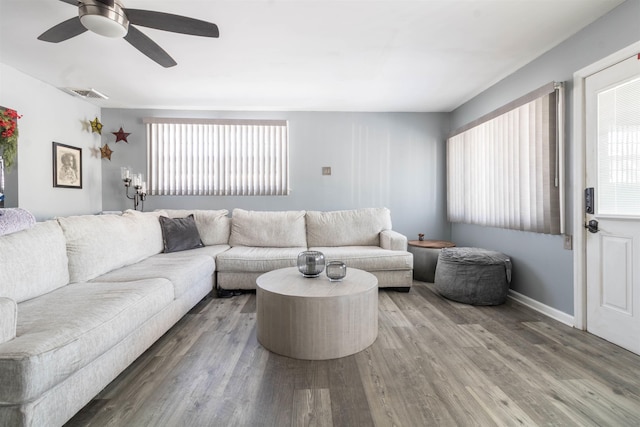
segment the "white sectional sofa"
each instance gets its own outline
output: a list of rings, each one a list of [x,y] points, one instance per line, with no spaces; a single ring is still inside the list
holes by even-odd
[[[216,287],[216,274],[220,290],[254,289],[256,276],[273,269],[295,265],[298,252],[309,248],[324,251],[328,260],[341,259],[349,265],[370,271],[378,277],[380,286],[408,290],[412,281],[412,255],[406,251],[406,238],[391,230],[389,210],[383,208],[330,212],[262,212],[235,210],[231,219],[226,210],[212,211],[167,210],[150,213],[127,211],[122,215],[75,216],[37,223],[31,228],[0,237],[0,426],[57,426],[66,422],[194,306]]]

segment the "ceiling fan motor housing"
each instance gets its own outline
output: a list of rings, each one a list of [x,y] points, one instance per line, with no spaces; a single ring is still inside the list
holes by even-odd
[[[117,0],[113,1],[113,6],[111,7],[101,2],[93,0],[82,0],[78,8],[80,21],[87,29],[100,35],[114,38],[123,37],[128,33],[129,21],[124,11],[121,3]]]

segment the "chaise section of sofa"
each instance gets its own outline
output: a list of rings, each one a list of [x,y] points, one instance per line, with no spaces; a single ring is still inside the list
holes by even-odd
[[[37,224],[31,229],[0,237],[0,316],[16,327],[0,331],[0,425],[23,426],[62,425],[87,403],[196,304],[212,291],[215,251],[205,249],[163,254],[162,233],[157,214],[129,211],[121,215],[68,217]]]
[[[0,384],[0,402],[17,405],[35,400],[80,369],[90,364],[173,301],[173,287],[167,279],[150,279],[142,282],[97,283],[77,283],[68,285],[34,299],[21,302],[19,308],[20,312],[16,338],[3,344],[0,355],[0,370],[3,380]]]

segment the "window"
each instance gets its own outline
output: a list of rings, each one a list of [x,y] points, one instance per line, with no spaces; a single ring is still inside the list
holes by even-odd
[[[147,164],[150,195],[289,195],[288,148],[288,125],[287,121],[259,120],[157,119],[144,119],[147,135]]]
[[[598,181],[597,204],[599,214],[618,216],[640,216],[640,127],[638,123],[640,115],[640,110],[637,99],[640,99],[640,79],[635,79],[604,91],[598,94],[598,144],[597,177]]]
[[[447,140],[447,208],[450,221],[551,234],[563,234],[563,147],[562,141],[563,127],[563,89],[561,84],[551,83],[457,131]]]

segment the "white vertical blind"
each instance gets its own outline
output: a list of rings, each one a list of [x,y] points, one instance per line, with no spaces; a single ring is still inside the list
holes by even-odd
[[[147,134],[149,194],[157,195],[289,195],[289,172],[288,125],[286,121],[154,119],[145,119]]]
[[[640,79],[635,79],[605,91],[598,94],[598,144],[598,185],[596,209],[599,215],[628,216],[640,216],[640,102]]]
[[[562,117],[561,89],[554,84],[550,84],[458,131],[447,141],[447,200],[448,216],[450,221],[552,234],[559,234],[563,232],[561,217],[562,151],[562,124],[558,117]]]

